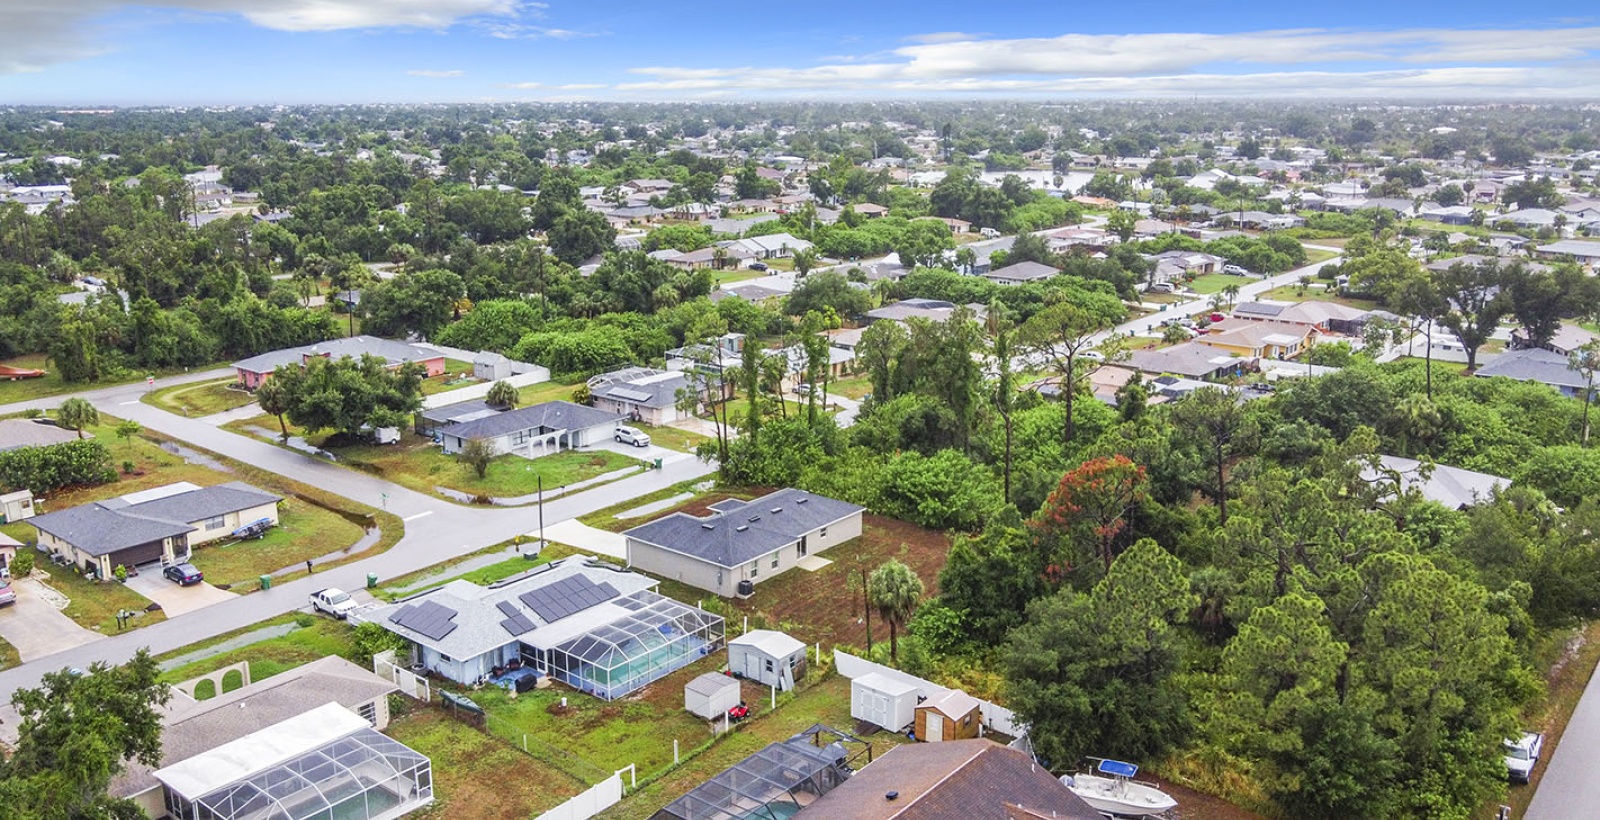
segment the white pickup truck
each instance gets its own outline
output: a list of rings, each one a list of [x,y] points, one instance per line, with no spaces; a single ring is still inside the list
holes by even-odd
[[[329,588],[310,594],[309,599],[312,607],[342,620],[347,618],[349,614],[357,608],[356,602],[346,593],[336,588]]]

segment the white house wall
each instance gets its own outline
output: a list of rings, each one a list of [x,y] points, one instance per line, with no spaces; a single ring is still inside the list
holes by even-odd
[[[207,529],[205,519],[187,522],[197,529],[187,535],[187,542],[191,547],[231,536],[232,532],[240,527],[264,518],[270,519],[276,526],[279,522],[278,505],[275,501],[223,516],[223,523],[218,527]]]
[[[739,580],[749,580],[754,584],[760,584],[793,568],[803,556],[798,553],[799,539],[751,561],[728,569],[709,562],[632,538],[627,538],[627,558],[631,566],[660,577],[675,580],[726,597],[735,596]],[[862,532],[862,515],[856,513],[827,526],[806,533],[806,556],[815,555],[846,541],[859,537]]]

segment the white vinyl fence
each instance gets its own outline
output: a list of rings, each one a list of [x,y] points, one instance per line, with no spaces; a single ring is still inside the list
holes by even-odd
[[[374,673],[391,681],[400,689],[401,693],[420,701],[427,702],[431,701],[431,685],[427,680],[394,662],[395,654],[394,650],[386,650],[373,656]]]
[[[863,659],[835,648],[834,653],[835,666],[841,675],[852,680],[858,677],[875,672],[918,689],[920,696],[927,698],[936,697],[950,691],[948,687],[943,687],[921,678]],[[1026,727],[1020,724],[1012,711],[989,701],[978,699],[981,711],[981,723],[986,729],[1019,738],[1026,734]]]
[[[586,820],[619,802],[623,796],[623,781],[620,770],[584,792],[555,808],[540,815],[536,820]]]

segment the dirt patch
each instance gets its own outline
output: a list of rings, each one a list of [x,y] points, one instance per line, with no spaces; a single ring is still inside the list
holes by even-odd
[[[754,597],[734,603],[729,622],[749,614],[752,628],[761,622],[768,628],[780,629],[807,643],[864,645],[866,641],[862,572],[870,572],[891,559],[898,559],[912,568],[923,582],[926,596],[936,595],[938,574],[946,564],[951,543],[949,535],[894,519],[868,514],[863,517],[863,536],[818,554],[833,563],[815,572],[797,568],[786,571],[782,576],[757,586]],[[873,641],[888,641],[890,629],[872,612]]]
[[[1177,784],[1153,776],[1148,778],[1180,803],[1177,808],[1162,816],[1177,820],[1266,820],[1263,816],[1243,809],[1214,796],[1193,790]],[[1141,772],[1141,780],[1145,776]]]

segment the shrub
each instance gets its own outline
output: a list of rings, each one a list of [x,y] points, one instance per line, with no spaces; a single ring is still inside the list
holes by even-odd
[[[33,570],[35,559],[31,552],[23,551],[18,551],[9,566],[13,576],[19,578],[29,576]]]

